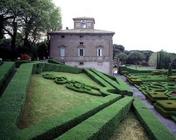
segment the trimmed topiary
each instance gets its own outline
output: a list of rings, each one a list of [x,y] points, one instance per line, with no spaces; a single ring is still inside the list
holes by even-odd
[[[50,74],[46,73],[48,74],[43,74],[42,77],[46,79],[49,79],[54,80],[55,78],[55,76],[51,74]]]
[[[155,102],[157,100],[161,100],[168,99],[168,95],[167,97],[164,93],[160,92],[156,92],[152,93],[148,93],[147,96],[152,102]]]
[[[67,88],[78,92],[84,92],[89,93],[91,90],[91,88],[83,83],[76,81],[69,81],[66,85]]]
[[[176,100],[160,100],[159,102],[158,100],[156,104],[165,110],[172,111],[176,111]]]
[[[60,84],[64,84],[68,82],[67,78],[65,77],[56,77],[55,79],[55,83]]]

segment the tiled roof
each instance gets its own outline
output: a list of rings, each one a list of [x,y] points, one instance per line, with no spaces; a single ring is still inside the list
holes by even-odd
[[[111,35],[115,34],[115,32],[102,30],[92,29],[65,29],[67,30],[63,30],[57,31],[49,32],[49,34],[113,34]]]

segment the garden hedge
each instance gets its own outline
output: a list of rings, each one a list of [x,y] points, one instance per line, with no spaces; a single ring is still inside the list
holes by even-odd
[[[115,102],[121,98],[121,96],[119,95],[110,95],[106,97],[100,99],[95,102],[88,103],[80,106],[71,110],[70,110],[61,116],[57,117],[58,116],[52,116],[54,117],[42,121],[37,124],[34,125],[29,128],[24,128],[26,129],[21,130],[21,133],[19,133],[18,138],[20,140],[28,139],[32,139],[43,140],[43,139],[47,140],[55,138],[61,135],[62,134],[75,126],[85,120],[99,111]]]
[[[132,96],[132,92],[127,84],[122,81],[119,81],[121,80],[116,78],[114,79],[110,78],[106,75],[101,72],[94,69],[91,69],[92,73],[93,72],[98,76],[104,80],[102,81],[105,81],[114,88],[118,90],[117,91],[121,94],[124,95],[124,94]]]
[[[151,92],[147,94],[146,97],[152,102],[156,102],[158,100],[164,100],[168,99],[168,95],[167,97],[164,93],[160,92]]]
[[[59,64],[64,64],[59,61],[55,59],[48,59],[48,63]]]
[[[8,85],[3,94],[0,100],[0,123],[1,121],[0,128],[0,138],[3,139],[12,139],[12,140],[16,138],[17,130],[18,132],[17,126],[20,116],[20,114],[23,108],[26,98],[26,93],[28,86],[30,82],[32,71],[32,64],[23,64],[18,70]]]
[[[176,114],[176,100],[158,100],[155,105],[155,107],[163,116],[168,117],[172,117],[170,116]]]
[[[120,121],[124,119],[128,112],[132,103],[133,98],[131,97],[124,97],[111,105],[100,111],[86,120],[81,123],[73,128],[66,132],[55,140],[97,140],[105,140],[109,138],[112,135],[113,131],[117,126],[120,122]]]
[[[136,98],[135,99],[133,103],[134,110],[138,118],[143,125],[149,135],[152,140],[167,140],[165,139],[171,140],[175,140],[176,138],[175,136],[171,134],[171,133],[159,120],[154,114],[150,111],[149,110],[140,99]]]
[[[63,72],[73,73],[77,74],[82,72],[82,69],[76,68],[77,67],[72,67],[67,65],[59,64],[42,63],[36,63],[34,64],[33,73],[37,73],[38,74],[42,72],[48,71]]]
[[[15,66],[14,62],[5,62],[1,65],[0,66],[0,95],[1,97],[2,93],[7,85],[10,79],[14,73],[15,71]]]
[[[139,70],[130,68],[126,66],[120,66],[119,69],[118,73],[119,72],[121,74],[123,74],[124,70],[126,73],[150,73],[154,71],[152,70]]]
[[[32,60],[18,60],[15,62],[15,66],[18,68],[19,68],[21,64],[28,63],[32,62],[30,61]]]
[[[108,87],[112,88],[106,81],[102,80],[102,78],[97,75],[89,69],[84,69],[84,71],[90,78],[98,83],[102,86],[104,87]]]

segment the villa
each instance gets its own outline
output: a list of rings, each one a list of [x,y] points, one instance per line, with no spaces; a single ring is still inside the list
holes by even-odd
[[[78,18],[73,18],[74,24],[74,29],[69,29],[67,28],[64,30],[49,32],[50,46],[49,52],[50,57],[58,60],[64,63],[69,65],[74,66],[81,68],[94,68],[103,72],[110,74],[112,74],[112,58],[113,54],[112,39],[114,32],[101,30],[94,29],[95,20],[94,18],[86,17],[80,17]]]

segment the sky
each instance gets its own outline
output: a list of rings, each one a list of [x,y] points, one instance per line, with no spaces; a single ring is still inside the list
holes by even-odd
[[[113,37],[113,44],[120,44],[124,46],[126,50],[148,50],[157,51],[164,50],[168,52],[176,52],[176,0],[53,0],[56,6],[60,7],[61,11],[63,30],[68,26],[71,30],[73,27],[73,22],[72,18],[77,17],[95,17],[95,28],[98,29],[106,30],[115,32],[115,35]]]

